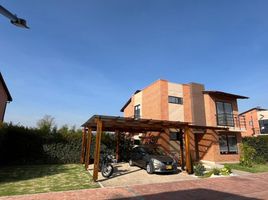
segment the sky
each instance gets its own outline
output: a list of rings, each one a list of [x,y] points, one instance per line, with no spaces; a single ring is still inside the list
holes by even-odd
[[[0,70],[14,100],[7,106],[5,121],[28,126],[35,126],[37,121],[45,115],[50,115],[54,117],[58,126],[65,124],[79,126],[94,114],[121,115],[120,109],[135,91],[142,88],[159,79],[163,79],[178,83],[196,82],[205,84],[206,90],[218,90],[251,97],[246,100],[239,100],[239,108],[241,112],[256,106],[268,108],[268,11],[268,0],[204,0],[200,1],[158,0],[61,0],[57,1],[53,0],[39,1],[33,0],[7,1],[0,1],[0,5],[28,21],[29,30],[19,28],[13,25],[4,17],[0,15]]]

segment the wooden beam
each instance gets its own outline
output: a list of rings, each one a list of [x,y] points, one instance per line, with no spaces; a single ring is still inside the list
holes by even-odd
[[[181,169],[184,170],[185,170],[184,155],[184,150],[183,137],[183,133],[181,129],[179,135],[180,150],[180,155]]]
[[[101,119],[97,118],[96,121],[97,125],[97,129],[95,145],[95,150],[94,161],[93,178],[94,181],[97,181],[98,177],[99,162],[100,158],[100,149],[101,141],[102,127],[102,123]]]
[[[89,163],[90,159],[91,144],[92,136],[92,130],[89,126],[88,131],[87,138],[86,151],[85,164],[85,168],[87,171]]]
[[[184,131],[185,139],[185,146],[186,162],[186,170],[188,173],[189,174],[193,174],[193,167],[191,158],[190,147],[190,129],[187,125],[187,127],[185,127],[185,133]]]
[[[85,147],[86,139],[86,128],[85,127],[83,128],[82,139],[81,152],[80,163],[83,164],[84,164],[85,160],[85,152],[86,148],[85,150],[86,146]]]
[[[116,135],[116,158],[117,162],[118,162],[120,158],[119,155],[119,150],[120,136],[120,132],[117,130],[115,131]]]

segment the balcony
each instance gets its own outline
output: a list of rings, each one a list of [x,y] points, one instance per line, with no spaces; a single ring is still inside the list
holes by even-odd
[[[216,114],[217,124],[219,126],[229,127],[231,131],[232,130],[237,131],[245,130],[246,128],[246,121],[244,116],[239,116],[235,114],[223,113],[219,114]]]

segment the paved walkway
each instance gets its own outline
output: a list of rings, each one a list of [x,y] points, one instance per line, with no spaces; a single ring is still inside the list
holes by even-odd
[[[128,163],[118,163],[113,165],[114,167],[114,172],[112,176],[108,179],[103,177],[99,171],[98,175],[98,179],[100,184],[104,187],[128,186],[132,185],[143,184],[161,183],[179,181],[191,180],[195,180],[198,178],[192,175],[188,175],[184,170],[184,172],[178,171],[178,173],[172,174],[174,173],[156,174],[148,174],[145,170],[140,168],[136,166],[132,166],[130,167]],[[92,176],[93,172],[93,165],[89,165],[89,171]]]
[[[152,199],[161,200],[170,199],[187,200],[191,199],[198,200],[205,200],[209,199],[218,200],[259,200],[261,199],[268,200],[268,173],[261,173],[259,174],[255,174],[238,176],[221,178],[213,178],[193,180],[166,183],[162,183],[141,185],[137,185],[121,187],[106,188],[92,189],[63,192],[46,193],[33,195],[26,195],[7,197],[1,197],[0,200],[83,200],[90,199],[94,200],[103,199],[116,199],[121,200],[125,199],[142,200]]]

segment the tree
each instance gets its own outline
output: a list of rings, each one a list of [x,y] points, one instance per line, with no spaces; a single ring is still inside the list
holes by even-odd
[[[44,117],[37,122],[37,126],[40,130],[41,131],[44,133],[49,134],[53,132],[55,132],[56,128],[57,130],[56,126],[54,117],[53,117],[49,115],[45,115]]]

